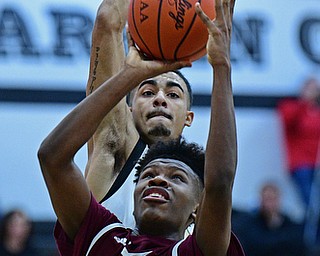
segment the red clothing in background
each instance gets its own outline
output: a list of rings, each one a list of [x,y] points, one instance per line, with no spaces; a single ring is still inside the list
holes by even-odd
[[[317,155],[320,136],[320,106],[301,100],[286,99],[279,103],[278,109],[284,125],[285,133],[285,139],[287,155],[288,165],[290,172],[302,166],[315,166],[317,159]]]

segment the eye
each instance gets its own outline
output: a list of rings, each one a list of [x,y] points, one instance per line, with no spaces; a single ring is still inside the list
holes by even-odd
[[[166,95],[169,96],[171,98],[179,98],[179,95],[178,94],[174,92],[171,92]]]
[[[173,174],[171,178],[174,180],[176,180],[184,182],[184,177],[182,175],[178,174],[174,174],[174,176]]]
[[[145,171],[141,174],[140,179],[148,179],[153,178],[156,176],[150,171]]]
[[[148,90],[145,91],[141,94],[144,96],[151,96],[155,94],[151,91],[149,90]]]

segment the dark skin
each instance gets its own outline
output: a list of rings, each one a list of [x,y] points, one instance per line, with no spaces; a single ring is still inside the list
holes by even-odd
[[[139,84],[144,80],[172,70],[178,69],[185,66],[191,66],[189,62],[164,63],[157,61],[146,61],[141,58],[134,46],[130,45],[129,52],[124,64],[119,72],[100,86],[97,90],[75,107],[44,140],[39,148],[38,155],[42,171],[56,215],[62,227],[72,241],[78,231],[90,204],[91,194],[85,179],[73,159],[78,150],[91,138],[103,119],[126,94],[133,89],[134,84]],[[225,255],[229,244],[231,232],[231,213],[232,191],[237,159],[236,133],[231,78],[230,47],[230,40],[234,0],[224,0],[216,2],[216,18],[213,22],[203,13],[199,5],[195,6],[197,14],[208,28],[209,34],[207,49],[209,62],[213,68],[214,88],[212,95],[212,106],[209,135],[206,148],[205,177],[205,186],[200,201],[195,222],[195,235],[197,243],[204,255]],[[187,223],[194,207],[189,207],[188,217],[181,216]],[[184,230],[186,223],[180,225],[178,224],[177,234]],[[166,234],[164,230],[161,236],[172,238],[172,230]],[[78,200],[73,200],[76,194]],[[166,213],[159,208],[160,213]],[[190,206],[195,204],[190,202]],[[163,225],[167,225],[164,220]]]
[[[183,165],[169,159],[160,159],[155,162],[148,165],[140,175],[136,186],[134,195],[135,199],[135,206],[134,215],[137,222],[137,228],[140,234],[149,234],[159,236],[165,235],[168,238],[175,240],[180,240],[183,238],[185,229],[194,221],[196,211],[200,200],[201,188],[199,178],[192,170],[185,169]],[[154,228],[157,225],[157,229]],[[182,214],[177,214],[179,212]]]

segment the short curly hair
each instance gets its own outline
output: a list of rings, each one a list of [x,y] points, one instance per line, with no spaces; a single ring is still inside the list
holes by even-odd
[[[203,147],[196,143],[189,143],[183,138],[176,140],[172,140],[168,142],[164,142],[160,141],[150,147],[145,156],[140,159],[137,164],[136,168],[137,170],[135,176],[136,177],[135,182],[137,182],[139,178],[140,174],[144,169],[148,163],[155,159],[161,158],[165,158],[178,160],[183,162],[189,166],[199,178],[203,186],[204,180],[204,163],[205,155]]]

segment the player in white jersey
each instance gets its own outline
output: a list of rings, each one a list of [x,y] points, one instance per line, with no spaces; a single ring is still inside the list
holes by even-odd
[[[193,113],[190,109],[192,102],[192,93],[190,85],[185,77],[178,71],[165,73],[148,79],[142,82],[131,94],[130,108],[124,98],[108,113],[88,144],[89,159],[86,170],[86,180],[97,201],[116,214],[119,219],[127,226],[134,227],[133,208],[133,192],[134,186],[132,177],[134,173],[134,166],[143,151],[141,147],[152,144],[157,141],[166,141],[179,138],[184,127],[192,125]],[[92,36],[92,45],[90,63],[90,71],[87,86],[87,92],[88,96],[104,82],[119,71],[124,61],[125,55],[123,39],[123,29],[125,25],[129,0],[104,0],[99,7]]]

